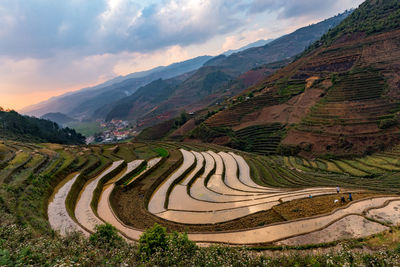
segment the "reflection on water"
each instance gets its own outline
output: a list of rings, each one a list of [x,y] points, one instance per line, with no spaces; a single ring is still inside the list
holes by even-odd
[[[377,209],[373,209],[367,212],[366,216],[381,221],[392,224],[393,225],[399,225],[400,223],[400,201],[395,201],[391,202],[386,206],[382,208]]]
[[[344,239],[357,238],[365,237],[374,234],[390,229],[378,223],[370,221],[359,215],[350,215],[343,218],[324,229],[318,231],[295,237],[284,240],[276,243],[279,245],[296,245],[315,244],[331,242]]]
[[[189,175],[186,176],[180,184],[184,185],[186,186],[190,181],[200,170],[203,167],[204,163],[204,158],[202,154],[194,151],[192,151],[196,158],[196,164],[195,168],[191,171]]]
[[[94,231],[96,225],[104,223],[94,214],[90,204],[92,200],[94,190],[95,190],[98,185],[99,181],[106,175],[111,172],[124,162],[122,161],[113,162],[113,164],[104,171],[101,174],[87,182],[82,190],[79,195],[75,209],[75,216],[79,223],[84,227],[90,231]]]
[[[49,222],[51,226],[54,230],[59,231],[62,235],[66,235],[69,232],[78,231],[88,235],[88,233],[79,226],[69,215],[66,209],[65,202],[67,196],[73,184],[79,175],[79,173],[73,173],[61,182],[55,189],[52,195],[49,200],[48,211],[48,216]]]
[[[158,213],[164,211],[164,203],[166,199],[166,196],[168,189],[173,182],[180,176],[193,164],[195,160],[195,156],[191,152],[181,149],[180,150],[183,156],[183,162],[181,166],[174,172],[168,177],[165,180],[155,191],[152,196],[149,202],[148,209],[151,213]]]
[[[233,210],[231,209],[214,211],[208,212],[186,211],[182,211],[168,210],[158,214],[156,215],[165,219],[181,223],[194,224],[210,224],[222,222],[227,221],[245,216],[249,214],[264,210],[267,210],[280,203],[274,200],[273,202],[264,203],[257,205],[246,207],[237,208]]]
[[[256,229],[241,231],[240,235],[236,233],[221,233],[199,234],[191,234],[190,237],[192,240],[202,242],[206,241],[223,242],[227,242],[235,244],[246,244],[266,242],[271,242],[292,236],[305,233],[323,228],[335,220],[339,219],[344,216],[354,213],[358,214],[362,214],[362,212],[370,207],[377,207],[381,205],[386,201],[392,199],[400,199],[400,198],[386,197],[383,197],[370,200],[364,200],[359,202],[353,203],[346,208],[338,210],[332,214],[329,215],[288,222],[279,224],[266,226]]]
[[[268,192],[268,191],[257,188],[250,187],[242,183],[239,179],[237,175],[238,171],[238,165],[236,161],[230,154],[223,152],[219,152],[218,154],[220,155],[223,160],[225,167],[225,183],[231,188],[238,190],[249,192],[258,193],[263,193]]]

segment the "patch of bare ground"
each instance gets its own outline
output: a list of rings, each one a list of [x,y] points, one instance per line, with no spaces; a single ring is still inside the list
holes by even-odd
[[[328,195],[302,199],[286,202],[273,208],[274,210],[287,220],[291,220],[313,216],[328,213],[332,211],[337,208],[342,207],[351,203],[348,199],[348,194],[344,193],[339,193],[341,194]],[[370,193],[353,193],[352,195],[353,201],[367,198],[372,197],[377,197],[381,195]],[[341,203],[340,198],[344,197],[346,201],[345,203]],[[336,199],[338,202],[334,203]]]
[[[185,136],[187,134],[196,127],[195,120],[193,119],[191,119],[188,121],[182,126],[173,132],[170,136],[172,137],[181,136]]]
[[[236,131],[250,126],[262,124],[269,123],[279,122],[283,124],[292,123],[296,123],[300,122],[303,117],[307,114],[312,106],[319,100],[323,90],[319,89],[308,89],[303,93],[294,97],[287,102],[283,104],[265,107],[259,111],[247,115],[241,120],[245,122],[233,128]]]
[[[381,151],[399,142],[398,136],[393,133],[378,133],[374,135],[357,135],[351,136],[331,135],[299,131],[295,129],[290,129],[285,137],[282,141],[282,144],[295,145],[312,144],[312,153],[318,154],[329,153],[333,153],[340,154],[349,153],[362,155],[366,151]],[[308,153],[303,153],[300,155],[307,157]]]

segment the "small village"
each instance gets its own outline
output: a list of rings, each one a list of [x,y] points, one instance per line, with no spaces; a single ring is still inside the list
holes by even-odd
[[[102,144],[116,142],[128,139],[137,136],[137,131],[133,129],[133,126],[127,121],[114,119],[108,122],[100,120],[99,121],[101,128],[105,130],[87,138],[86,141],[87,144],[96,143],[104,143]]]

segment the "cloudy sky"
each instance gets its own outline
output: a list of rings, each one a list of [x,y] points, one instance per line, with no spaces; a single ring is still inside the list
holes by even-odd
[[[364,0],[125,0],[0,0],[0,107],[18,109],[66,92],[97,84],[113,77],[147,69],[161,65],[166,65],[201,55],[216,55],[230,49],[235,49],[260,39],[275,38],[299,28],[332,16],[347,9],[358,6]]]

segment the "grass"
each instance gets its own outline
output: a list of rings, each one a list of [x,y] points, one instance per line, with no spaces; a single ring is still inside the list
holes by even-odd
[[[27,161],[31,153],[25,152],[20,152],[19,154],[18,152],[14,159],[9,162],[7,167],[6,168],[6,169],[10,169],[14,168],[19,165]]]
[[[91,136],[97,133],[101,132],[105,129],[100,126],[100,123],[96,122],[72,122],[67,125],[67,126],[71,128],[85,136]]]
[[[160,157],[168,157],[169,153],[167,152],[169,151],[163,148],[156,148],[155,150],[158,154]]]
[[[344,171],[344,172],[349,174],[353,176],[362,177],[368,176],[368,173],[355,168],[343,161],[339,160],[335,160],[334,162],[336,163],[338,167]]]

